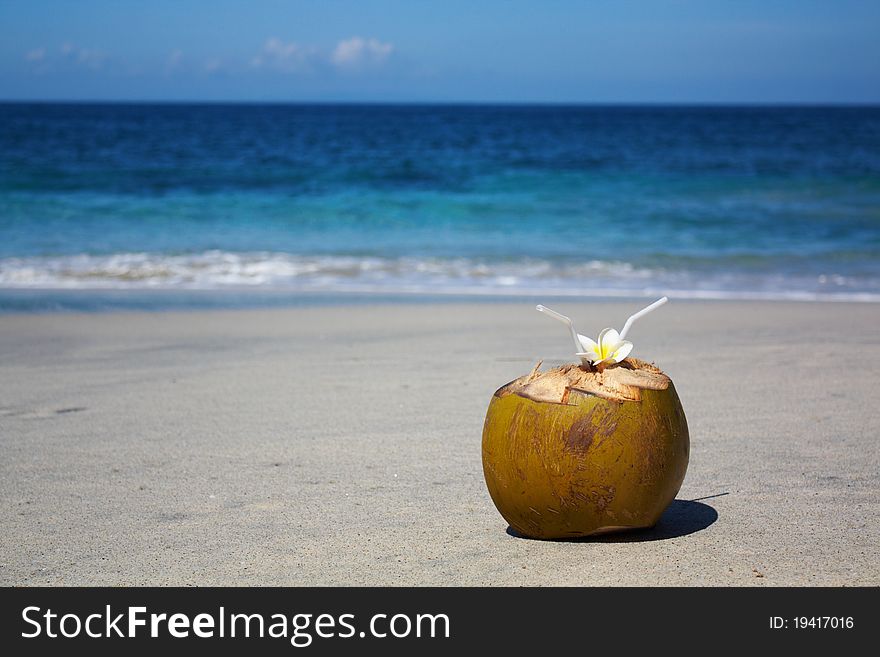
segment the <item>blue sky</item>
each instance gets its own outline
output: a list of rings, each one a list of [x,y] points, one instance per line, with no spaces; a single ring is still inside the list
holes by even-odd
[[[575,102],[880,102],[880,1],[700,0],[548,0],[527,2],[495,0],[258,1],[126,0],[0,0],[0,99],[131,100]]]

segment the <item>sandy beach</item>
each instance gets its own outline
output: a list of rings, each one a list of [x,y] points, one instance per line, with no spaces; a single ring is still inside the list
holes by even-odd
[[[0,585],[879,585],[880,528],[880,368],[880,304],[675,301],[633,328],[634,355],[654,361],[673,378],[688,417],[692,449],[689,471],[676,502],[653,531],[574,542],[543,542],[513,537],[485,492],[479,442],[486,407],[494,390],[544,360],[546,367],[569,361],[569,341],[562,327],[537,314],[530,303],[436,303],[289,309],[132,313],[0,315]],[[622,323],[638,302],[558,302],[550,305],[579,318],[584,332]]]

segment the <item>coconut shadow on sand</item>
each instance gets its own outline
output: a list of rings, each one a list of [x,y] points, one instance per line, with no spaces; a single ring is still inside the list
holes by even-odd
[[[689,535],[706,529],[718,519],[718,513],[713,507],[700,501],[706,499],[727,495],[727,492],[691,500],[674,499],[654,527],[603,535],[571,538],[551,539],[557,542],[595,543],[621,543],[665,540]],[[520,534],[509,525],[506,532],[513,537],[529,540],[547,540],[545,539],[531,539]]]

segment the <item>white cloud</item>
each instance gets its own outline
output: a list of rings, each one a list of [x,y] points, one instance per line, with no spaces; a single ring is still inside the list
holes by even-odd
[[[259,52],[250,59],[249,64],[251,69],[291,73],[304,73],[320,71],[328,66],[333,66],[343,70],[355,70],[378,65],[387,60],[393,51],[393,45],[374,38],[353,37],[338,42],[334,48],[329,51],[291,41],[286,41],[274,36],[267,39]]]
[[[79,47],[69,42],[61,45],[60,52],[63,59],[70,63],[77,65],[96,69],[102,67],[107,59],[107,55],[101,51]]]
[[[174,70],[180,67],[183,61],[183,54],[182,50],[178,49],[173,49],[169,54],[166,60],[166,70]]]
[[[286,42],[276,37],[271,37],[266,40],[260,53],[251,59],[252,68],[267,68],[284,71],[300,71],[309,68],[310,62],[318,53],[314,48],[303,46],[294,42]]]
[[[25,53],[25,61],[37,63],[45,60],[47,53],[46,49],[41,47],[33,49]]]
[[[33,67],[33,70],[42,72],[70,70],[76,68],[86,68],[95,70],[102,69],[110,59],[108,55],[102,51],[78,46],[70,42],[66,42],[54,49],[48,49],[44,47],[33,48],[24,54],[24,60]]]
[[[337,44],[330,57],[330,61],[335,65],[341,68],[355,68],[366,65],[380,64],[389,58],[393,50],[393,45],[389,43],[384,43],[374,38],[367,39],[356,36],[341,41]]]
[[[322,48],[281,39],[273,36],[266,39],[259,51],[249,59],[225,59],[207,53],[200,61],[191,54],[184,56],[183,50],[175,48],[167,52],[166,57],[155,62],[166,75],[200,71],[211,74],[240,74],[249,70],[296,74],[330,73],[332,68],[352,72],[374,68],[385,62],[394,53],[394,45],[377,39],[355,36],[338,41],[332,48]],[[109,71],[135,71],[130,67],[125,69],[125,61],[99,50],[80,46],[71,42],[65,42],[54,48],[34,47],[21,55],[32,72],[69,71],[75,68]]]
[[[204,70],[209,73],[216,73],[222,71],[224,67],[224,63],[222,59],[215,57],[211,57],[205,61],[204,66]]]

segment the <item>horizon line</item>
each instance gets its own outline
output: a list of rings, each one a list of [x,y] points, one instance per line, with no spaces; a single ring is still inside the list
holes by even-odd
[[[255,100],[239,99],[228,100],[206,99],[202,100],[164,99],[30,99],[22,98],[6,99],[0,98],[0,105],[251,105],[310,106],[342,105],[361,106],[463,106],[524,107],[528,106],[549,107],[757,107],[874,108],[880,107],[880,101],[701,101],[697,100],[675,101],[560,101],[498,100],[489,101],[475,100]]]

